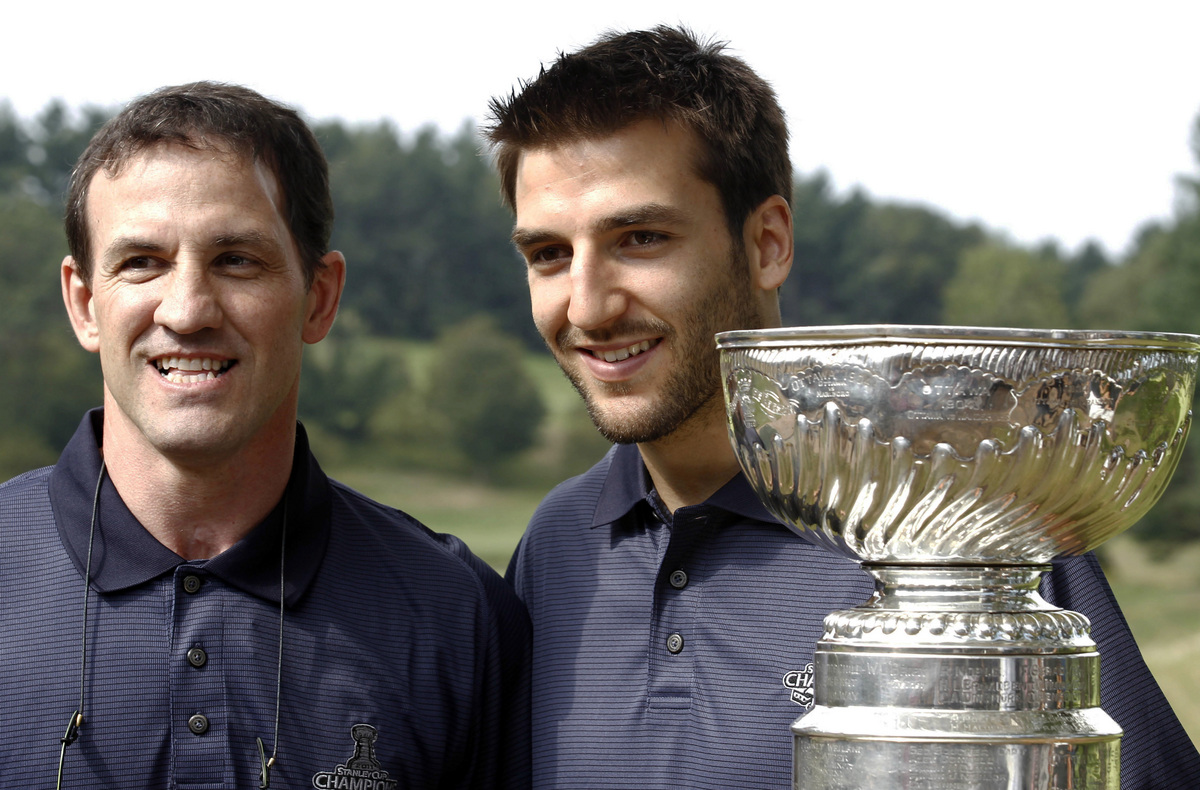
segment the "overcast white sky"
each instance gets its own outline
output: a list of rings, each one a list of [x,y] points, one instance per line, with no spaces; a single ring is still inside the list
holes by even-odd
[[[356,0],[319,4],[220,0],[198,3],[68,1],[8,4],[0,49],[0,97],[29,118],[56,96],[71,104],[115,105],[160,86],[205,78],[242,83],[300,108],[310,117],[368,121],[390,118],[405,133],[431,123],[449,131],[483,115],[490,96],[507,91],[561,51],[586,44],[605,30],[680,23],[725,41],[774,85],[790,118],[793,162],[801,173],[826,169],[840,191],[858,185],[877,198],[922,202],[960,219],[977,219],[1025,244],[1054,236],[1070,251],[1091,237],[1119,255],[1143,221],[1172,215],[1176,175],[1198,172],[1187,141],[1200,107],[1199,4],[1189,0],[994,2],[875,2],[610,0],[588,6],[541,0],[402,3]]]

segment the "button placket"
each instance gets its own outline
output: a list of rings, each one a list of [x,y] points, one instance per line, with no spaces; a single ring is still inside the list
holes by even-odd
[[[181,784],[219,784],[233,770],[231,761],[234,750],[229,748],[229,698],[222,666],[213,659],[222,652],[226,616],[225,609],[228,589],[218,578],[206,576],[200,567],[186,564],[176,569],[172,635],[170,685],[174,771]]]
[[[690,641],[702,590],[698,583],[697,546],[704,542],[710,532],[708,507],[700,506],[676,511],[670,529],[670,541],[662,558],[655,592],[654,623],[652,634],[649,686],[649,702],[651,709],[665,713],[690,708],[693,690],[693,664],[696,659],[694,643]]]

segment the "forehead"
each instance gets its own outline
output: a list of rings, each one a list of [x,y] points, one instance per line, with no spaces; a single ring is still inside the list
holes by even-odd
[[[609,136],[576,140],[523,152],[516,171],[514,198],[518,226],[546,214],[575,214],[606,210],[625,204],[662,203],[684,208],[696,204],[708,204],[716,192],[714,187],[700,178],[696,168],[698,144],[692,131],[676,124],[655,120],[647,120],[630,125]]]
[[[276,175],[261,160],[217,147],[194,148],[167,142],[149,147],[127,158],[116,169],[99,168],[92,177],[88,187],[86,205],[89,215],[135,212],[150,204],[180,203],[209,206],[226,204],[232,208],[255,203],[258,210],[268,209],[282,217],[282,195]]]
[[[176,144],[155,145],[129,158],[113,173],[102,169],[92,176],[85,205],[86,232],[97,263],[123,256],[132,249],[178,251],[183,249],[204,250],[228,245],[235,239],[258,239],[264,250],[275,250],[282,255],[299,255],[283,207],[283,197],[274,172],[259,159],[216,149],[195,149]]]

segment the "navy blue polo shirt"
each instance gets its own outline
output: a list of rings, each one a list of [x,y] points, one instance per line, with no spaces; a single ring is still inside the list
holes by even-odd
[[[873,580],[854,563],[804,541],[773,519],[740,474],[702,504],[668,512],[658,500],[635,445],[618,445],[590,471],[557,487],[538,508],[509,568],[509,576],[528,607],[534,628],[533,738],[534,788],[680,788],[722,790],[791,787],[792,736],[788,726],[811,705],[812,655],[828,612],[862,605],[873,591]],[[1102,657],[1102,698],[1105,709],[1122,725],[1122,787],[1127,790],[1200,788],[1200,758],[1147,669],[1094,556],[1057,561],[1043,583],[1043,594],[1051,601],[1089,616]]]
[[[271,772],[271,787],[463,788],[528,786],[528,617],[505,582],[452,537],[436,535],[408,516],[327,479],[310,453],[301,427],[285,502],[235,546],[208,561],[185,561],[156,541],[133,517],[106,476],[100,489],[91,564],[83,703],[84,727],[66,754],[64,787],[241,788],[257,787],[260,737],[269,756],[274,742],[280,627],[280,540],[286,512],[285,604],[277,766]],[[101,412],[87,416],[55,467],[30,472],[0,487],[0,787],[53,787],[63,732],[80,696],[84,569],[100,458]]]

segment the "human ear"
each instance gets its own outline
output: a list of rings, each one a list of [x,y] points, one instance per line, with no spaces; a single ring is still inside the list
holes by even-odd
[[[69,254],[63,260],[61,267],[61,283],[63,300],[74,332],[78,341],[85,350],[94,353],[99,352],[99,331],[93,308],[93,297],[90,283],[85,281],[79,266]]]
[[[336,316],[345,282],[346,264],[343,254],[334,250],[321,257],[322,266],[318,268],[306,298],[306,312],[302,338],[305,343],[314,344],[323,339],[329,332]]]
[[[744,228],[744,242],[751,269],[752,282],[762,291],[776,291],[786,279],[792,266],[794,251],[794,241],[791,209],[781,195],[773,195],[757,207],[747,219]]]

